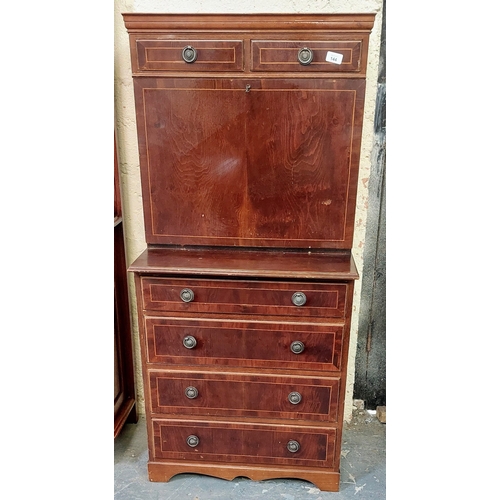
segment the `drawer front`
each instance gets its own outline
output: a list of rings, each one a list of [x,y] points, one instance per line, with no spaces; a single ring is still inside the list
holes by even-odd
[[[287,72],[350,72],[357,73],[361,71],[362,42],[360,40],[352,41],[347,40],[337,41],[295,41],[279,40],[273,41],[253,40],[251,44],[252,64],[252,71]],[[311,50],[312,60],[309,64],[301,64],[298,58],[299,52],[303,49]],[[342,56],[340,63],[329,62],[325,59],[330,51],[334,54]]]
[[[295,465],[322,467],[332,467],[336,436],[336,430],[332,429],[285,426],[278,427],[269,425],[222,423],[214,423],[198,421],[189,421],[153,420],[153,438],[154,446],[153,453],[155,459],[193,460],[260,464]]]
[[[174,365],[197,364],[207,365],[322,370],[340,370],[344,325],[303,323],[262,323],[258,322],[202,319],[190,320],[160,317],[145,317],[145,326],[147,345],[146,355],[148,363],[162,363]]]
[[[136,41],[137,71],[168,71],[191,72],[222,71],[243,71],[243,44],[242,40],[140,40]],[[183,55],[189,60],[189,56],[196,54],[193,62],[185,62]]]
[[[144,309],[149,310],[198,313],[202,312],[240,314],[279,315],[302,317],[344,317],[347,285],[343,283],[335,284],[260,282],[182,279],[172,278],[142,278],[142,289]],[[299,303],[304,305],[295,305],[294,300]]]
[[[261,418],[305,419],[310,420],[336,422],[338,417],[339,395],[339,378],[318,378],[271,376],[254,376],[238,374],[202,373],[149,371],[149,378],[151,397],[151,412],[157,414],[179,414],[211,416],[235,416]]]

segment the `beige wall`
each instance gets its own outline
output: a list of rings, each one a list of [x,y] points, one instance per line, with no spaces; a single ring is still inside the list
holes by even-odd
[[[271,2],[267,0],[192,0],[188,3],[157,0],[115,0],[115,117],[120,166],[127,262],[131,263],[146,247],[144,231],[138,152],[128,36],[120,13],[128,12],[209,13],[377,13],[370,41],[367,75],[367,85],[365,105],[365,125],[363,132],[353,253],[361,278],[356,283],[354,299],[348,369],[346,400],[344,419],[349,421],[351,417],[358,321],[367,212],[368,184],[371,163],[370,159],[373,141],[373,122],[377,85],[378,61],[382,16],[382,0],[275,0]],[[136,307],[132,279],[131,281],[131,302],[139,411],[144,414],[143,389],[141,371]]]

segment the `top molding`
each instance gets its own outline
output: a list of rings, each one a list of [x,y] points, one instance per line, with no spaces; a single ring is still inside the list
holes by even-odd
[[[123,13],[124,22],[128,32],[152,31],[156,32],[189,31],[223,30],[227,31],[254,30],[286,30],[323,31],[328,30],[352,32],[371,32],[376,13],[348,14],[195,14]]]

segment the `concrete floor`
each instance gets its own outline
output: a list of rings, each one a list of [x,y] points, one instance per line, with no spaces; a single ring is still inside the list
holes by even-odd
[[[341,468],[340,492],[322,492],[311,483],[302,480],[280,479],[254,482],[246,478],[236,478],[231,481],[194,474],[179,474],[166,483],[156,483],[148,481],[147,470],[147,461],[148,457],[145,420],[141,415],[138,424],[127,424],[115,440],[114,479],[115,491],[114,500],[241,500],[254,499],[277,500],[340,500],[356,498],[358,500],[381,500],[386,498],[386,474],[385,451],[386,424],[380,423],[376,417],[363,410],[356,410],[351,423],[344,425]]]

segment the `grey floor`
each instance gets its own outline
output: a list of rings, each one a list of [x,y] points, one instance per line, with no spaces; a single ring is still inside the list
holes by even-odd
[[[153,483],[148,480],[147,471],[147,461],[148,457],[145,422],[142,416],[137,424],[127,424],[115,440],[114,479],[115,490],[114,499],[119,500],[239,500],[254,499],[277,500],[342,500],[346,499],[369,500],[386,498],[386,477],[385,448],[386,424],[380,423],[376,417],[363,410],[356,410],[351,423],[344,425],[341,467],[340,492],[323,492],[307,481],[290,479],[281,479],[261,481],[254,481],[241,477],[231,481],[193,474],[179,474],[166,483]]]

